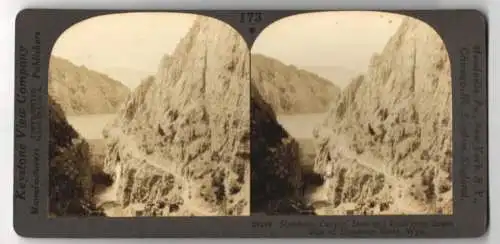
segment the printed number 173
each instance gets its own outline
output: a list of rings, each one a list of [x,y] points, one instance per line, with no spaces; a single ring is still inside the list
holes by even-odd
[[[243,23],[247,23],[252,24],[261,22],[263,18],[263,16],[261,12],[244,12],[246,13],[241,13],[240,18],[240,22]]]

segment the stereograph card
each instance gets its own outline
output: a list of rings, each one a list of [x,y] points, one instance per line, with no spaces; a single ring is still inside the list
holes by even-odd
[[[476,10],[359,11],[355,10],[262,11],[86,10],[26,9],[19,13],[16,22],[14,194],[14,228],[19,235],[29,237],[246,237],[368,238],[395,237],[431,238],[438,237],[476,237],[485,234],[488,225],[487,18]]]

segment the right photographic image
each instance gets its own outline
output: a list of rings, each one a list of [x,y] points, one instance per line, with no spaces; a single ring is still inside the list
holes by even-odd
[[[251,48],[251,214],[257,215],[453,215],[452,150],[452,107],[450,62],[445,43],[430,25],[416,18],[392,13],[360,11],[340,11],[299,14],[283,18],[266,27],[259,35]]]

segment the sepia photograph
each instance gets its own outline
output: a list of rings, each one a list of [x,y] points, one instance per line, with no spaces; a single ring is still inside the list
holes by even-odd
[[[49,162],[50,166],[49,213],[51,217],[72,217],[99,216],[106,217],[177,216],[245,216],[250,214],[250,54],[246,42],[231,26],[214,18],[191,14],[142,12],[103,15],[84,20],[68,28],[54,44],[49,65],[49,119],[50,123]]]
[[[250,49],[241,35],[228,24],[211,17],[180,13],[122,13],[92,17],[69,27],[57,40],[52,50],[49,67],[50,172],[49,213],[51,217],[88,216],[117,217],[295,215],[447,215],[453,214],[451,74],[449,57],[444,42],[433,28],[421,20],[397,14],[374,12],[341,11],[300,14],[286,17],[271,24],[260,33]]]
[[[359,11],[303,13],[283,18],[271,24],[260,33],[251,49],[251,165],[251,214],[281,215],[451,215],[453,211],[452,164],[452,112],[450,60],[444,43],[436,31],[422,20],[391,13]]]

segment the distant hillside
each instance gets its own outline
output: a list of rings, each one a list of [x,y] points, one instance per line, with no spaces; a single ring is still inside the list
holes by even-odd
[[[269,57],[259,54],[253,54],[251,61],[251,79],[253,83],[266,102],[270,104],[274,111],[279,114],[304,113],[314,113],[325,112],[330,108],[330,104],[340,95],[340,88],[336,86],[329,81],[314,74],[291,65],[286,65],[279,61]]]
[[[50,60],[49,75],[49,93],[60,105],[64,112],[68,115],[94,114],[105,113],[114,113],[125,100],[129,93],[129,89],[124,85],[118,81],[112,79],[105,75],[89,69],[83,66],[77,66],[69,61],[58,57],[52,56]]]
[[[301,68],[316,74],[322,77],[331,81],[342,89],[346,87],[355,77],[361,73],[357,71],[341,67],[335,66],[305,66]]]

